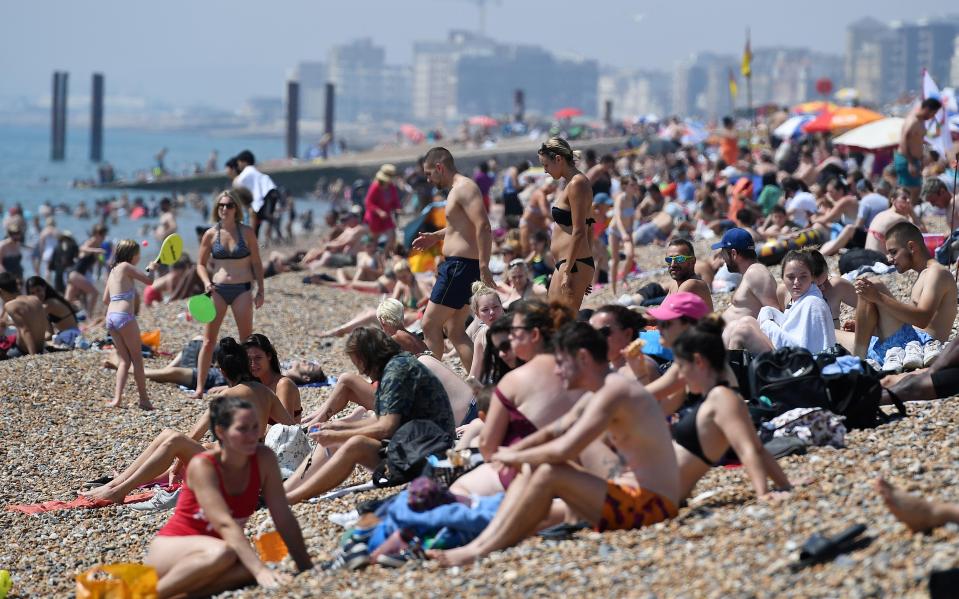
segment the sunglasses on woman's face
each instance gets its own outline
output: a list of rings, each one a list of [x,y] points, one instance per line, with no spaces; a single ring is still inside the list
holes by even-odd
[[[613,331],[610,325],[605,325],[598,328],[597,331],[600,332],[603,337],[608,338],[610,337]]]
[[[218,203],[218,208],[224,208],[231,209],[235,207],[235,203],[233,202],[227,202],[223,203]]]
[[[511,351],[512,347],[510,341],[504,340],[495,346],[496,351],[499,353],[507,353]]]
[[[667,264],[670,265],[674,263],[678,264],[682,264],[690,260],[692,260],[693,256],[679,255],[674,256],[666,256],[664,259]]]

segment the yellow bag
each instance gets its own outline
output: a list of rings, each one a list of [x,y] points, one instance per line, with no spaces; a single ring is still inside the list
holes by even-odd
[[[76,576],[76,599],[157,599],[157,578],[155,568],[137,563],[118,563],[98,566],[91,568]]]

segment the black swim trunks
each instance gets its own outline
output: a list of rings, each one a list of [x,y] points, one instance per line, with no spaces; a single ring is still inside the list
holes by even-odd
[[[478,259],[473,259],[454,256],[447,257],[437,270],[437,277],[430,296],[431,302],[455,309],[460,309],[468,303],[471,296],[471,287],[473,282],[480,280],[480,267]]]

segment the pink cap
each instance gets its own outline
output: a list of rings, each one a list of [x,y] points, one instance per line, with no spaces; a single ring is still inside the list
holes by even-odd
[[[690,292],[678,292],[667,296],[660,306],[650,308],[646,311],[649,315],[658,320],[670,320],[685,316],[686,317],[694,320],[698,320],[709,314],[709,308],[699,296]]]

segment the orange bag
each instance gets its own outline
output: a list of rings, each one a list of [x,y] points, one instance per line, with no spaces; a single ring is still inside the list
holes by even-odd
[[[254,540],[254,545],[262,561],[268,563],[274,563],[282,561],[288,554],[288,550],[278,530],[259,534]]]
[[[76,576],[76,599],[156,599],[158,578],[154,568],[138,563],[118,563],[98,566],[91,568]]]
[[[154,352],[158,352],[161,340],[161,329],[157,329],[151,331],[141,332],[141,342],[151,348]]]

